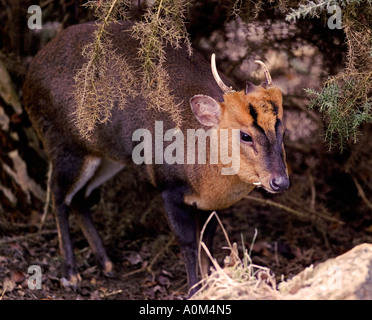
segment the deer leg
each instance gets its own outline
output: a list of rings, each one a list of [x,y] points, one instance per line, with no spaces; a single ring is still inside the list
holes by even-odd
[[[183,201],[183,193],[182,188],[168,188],[162,192],[165,207],[171,227],[177,238],[183,255],[186,267],[189,291],[189,295],[192,296],[199,288],[194,285],[198,283],[198,241],[200,237],[200,232],[202,229],[210,214],[210,212],[199,210],[197,208],[187,205]],[[203,236],[203,240],[212,254],[213,238],[217,224],[217,220],[214,216],[209,222],[204,231]],[[204,250],[202,248],[201,257],[201,274],[203,278],[209,273],[210,261]]]
[[[197,269],[197,249],[198,251],[197,242],[197,224],[196,215],[198,210],[183,203],[183,195],[182,191],[176,188],[170,188],[162,192],[165,207],[171,227],[177,238],[185,261],[189,291],[189,296],[193,295],[199,288],[194,285],[198,283]]]
[[[93,222],[89,208],[89,196],[94,189],[98,187],[121,171],[124,165],[107,159],[101,159],[99,166],[90,180],[86,183],[86,187],[82,191],[76,194],[72,202],[72,207],[78,219],[79,225],[92,250],[95,255],[97,261],[104,273],[108,276],[113,276],[113,265],[111,261],[108,257],[102,241],[97,231]]]
[[[63,260],[63,273],[72,287],[77,287],[81,279],[77,269],[75,255],[74,256],[73,244],[70,233],[69,217],[71,201],[76,194],[94,174],[100,162],[98,158],[91,158],[82,156],[78,153],[66,152],[61,156],[55,155],[52,162],[51,191],[52,191],[57,225],[60,249]]]
[[[81,279],[77,269],[75,257],[73,249],[73,245],[69,229],[69,208],[66,204],[62,203],[56,203],[59,201],[55,201],[56,221],[58,232],[59,243],[61,255],[63,260],[62,269],[63,275],[67,278],[68,282],[71,287],[77,287]]]
[[[71,205],[73,211],[76,215],[79,225],[93,252],[98,263],[105,274],[109,276],[113,276],[113,265],[111,261],[108,257],[104,246],[100,236],[94,225],[89,208],[89,203],[87,199],[85,199],[83,192],[78,192],[74,198]]]

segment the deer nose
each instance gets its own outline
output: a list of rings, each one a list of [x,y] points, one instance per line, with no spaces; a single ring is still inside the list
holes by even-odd
[[[288,177],[284,176],[278,176],[272,178],[269,183],[272,190],[278,192],[287,190],[289,187],[289,181]]]

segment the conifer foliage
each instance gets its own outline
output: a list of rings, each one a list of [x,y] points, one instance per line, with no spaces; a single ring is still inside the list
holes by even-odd
[[[308,108],[316,108],[322,113],[327,125],[325,138],[330,150],[337,145],[342,152],[350,141],[357,143],[361,125],[372,123],[372,0],[354,0],[344,1],[320,0],[318,1],[308,1],[289,13],[285,19],[289,21],[302,18],[319,16],[322,12],[326,12],[331,5],[338,5],[342,11],[342,28],[346,36],[347,54],[346,64],[342,70],[336,75],[328,78],[319,92],[309,89],[305,90],[313,97]]]

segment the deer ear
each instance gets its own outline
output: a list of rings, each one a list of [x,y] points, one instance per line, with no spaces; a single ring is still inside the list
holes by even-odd
[[[210,127],[218,125],[220,120],[221,113],[221,109],[220,105],[217,101],[210,97],[205,95],[194,95],[190,100],[190,105],[193,113],[197,119],[200,123],[206,126],[210,126]]]

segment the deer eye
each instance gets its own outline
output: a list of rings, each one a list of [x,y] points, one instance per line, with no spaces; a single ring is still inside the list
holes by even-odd
[[[252,137],[248,134],[242,131],[240,131],[240,139],[244,142],[248,143],[252,143],[253,141]]]

